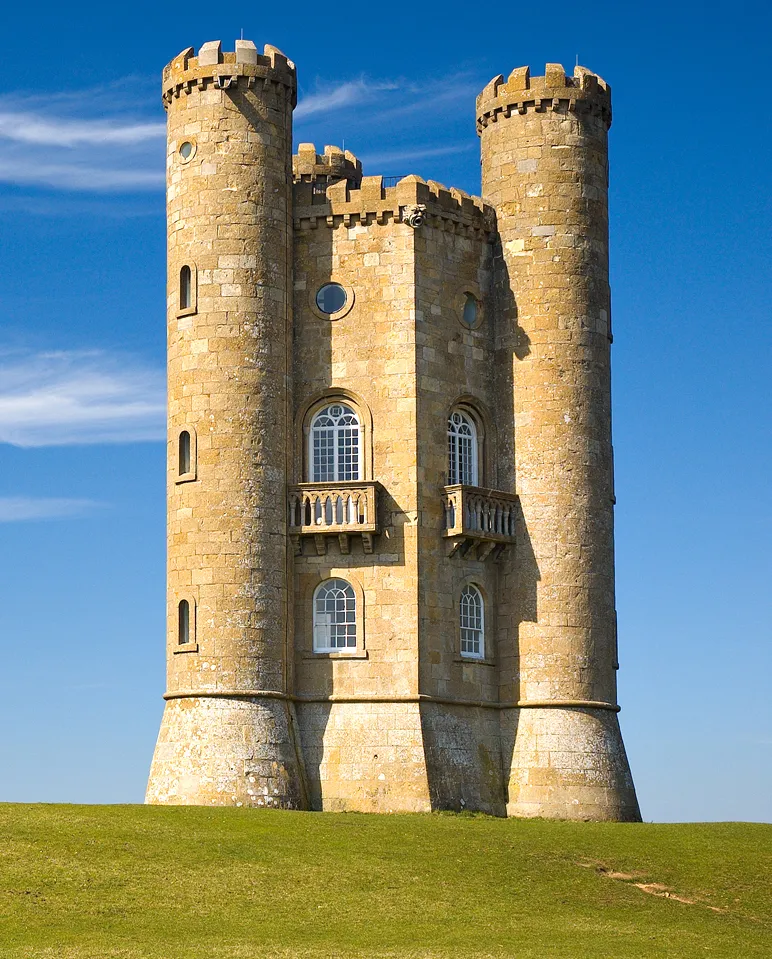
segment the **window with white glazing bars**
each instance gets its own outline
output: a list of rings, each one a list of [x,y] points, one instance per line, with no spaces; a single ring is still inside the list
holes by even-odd
[[[360,424],[356,412],[350,407],[341,403],[333,403],[318,412],[313,419],[310,432],[310,482],[335,482],[356,481],[360,479]]]
[[[462,484],[474,486],[478,486],[477,445],[477,434],[474,422],[469,416],[460,411],[453,411],[450,416],[448,422],[448,485]]]
[[[316,590],[313,603],[313,642],[315,651],[331,651],[356,647],[356,598],[353,588],[347,581],[340,579],[331,579],[321,584]]]
[[[479,590],[472,584],[465,586],[461,594],[459,611],[460,619],[461,653],[466,656],[484,658],[484,607],[483,598]]]

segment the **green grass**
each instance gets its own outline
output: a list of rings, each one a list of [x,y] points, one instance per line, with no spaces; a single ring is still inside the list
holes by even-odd
[[[135,959],[257,959],[261,957],[359,957],[569,959],[632,959],[639,957],[769,957],[772,953],[772,825],[742,824],[631,825],[502,820],[473,816],[324,814],[194,808],[0,805],[0,957],[35,959]],[[648,894],[632,883],[658,883],[692,903]],[[610,878],[608,870],[634,878]]]

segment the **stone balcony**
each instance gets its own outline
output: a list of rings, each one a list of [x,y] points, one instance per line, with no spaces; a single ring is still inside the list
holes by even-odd
[[[450,556],[459,551],[464,555],[472,549],[477,549],[477,560],[485,560],[492,552],[496,559],[507,545],[514,544],[517,501],[517,495],[505,492],[458,484],[445,487],[443,491],[445,522],[443,535],[451,541]]]
[[[317,554],[325,556],[330,536],[337,536],[341,553],[346,554],[350,553],[350,539],[351,535],[361,537],[365,554],[373,552],[373,536],[379,532],[377,517],[378,484],[373,482],[339,482],[335,483],[306,483],[290,487],[288,493],[289,519],[288,531],[294,545],[296,554],[301,555],[303,537],[313,537]]]

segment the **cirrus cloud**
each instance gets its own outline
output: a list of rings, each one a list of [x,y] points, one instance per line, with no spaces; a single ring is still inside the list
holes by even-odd
[[[55,498],[20,496],[0,496],[0,523],[52,519],[73,518],[82,516],[105,505],[96,501],[85,499]]]
[[[165,433],[165,371],[130,355],[115,355],[94,349],[90,351],[27,352],[21,351],[0,352],[0,442],[26,447],[163,440]]]

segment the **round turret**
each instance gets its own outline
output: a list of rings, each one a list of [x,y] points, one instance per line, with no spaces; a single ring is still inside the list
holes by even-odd
[[[329,185],[345,180],[350,189],[359,189],[362,181],[362,163],[349,151],[344,151],[339,147],[327,145],[322,155],[317,154],[314,144],[302,143],[298,147],[298,153],[293,156],[293,176],[296,183],[309,182],[317,184],[320,194]]]
[[[169,803],[299,806],[305,803],[287,692],[288,661],[286,499],[289,402],[292,111],[297,97],[294,65],[270,45],[261,56],[251,41],[237,41],[235,52],[222,52],[219,40],[183,52],[163,70],[163,96],[168,115],[167,188],[168,240],[168,556],[167,703],[147,791],[148,802]]]
[[[527,67],[490,81],[477,100],[478,130],[481,138],[483,198],[496,208],[500,247],[496,283],[497,308],[509,339],[515,426],[510,445],[522,515],[512,586],[518,615],[516,664],[511,696],[521,706],[512,733],[514,751],[509,788],[509,814],[583,818],[636,819],[639,814],[616,716],[616,618],[614,602],[613,484],[610,391],[610,305],[608,275],[607,133],[611,120],[610,90],[604,81],[580,66],[568,77],[560,64],[548,64],[544,77],[531,77]]]

